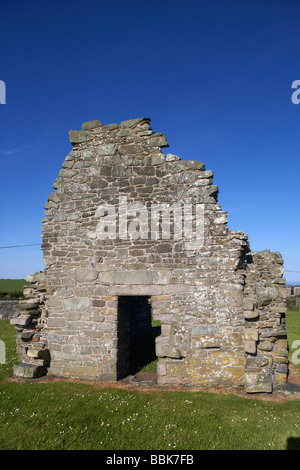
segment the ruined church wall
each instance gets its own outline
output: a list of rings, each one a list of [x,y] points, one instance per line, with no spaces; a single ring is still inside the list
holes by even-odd
[[[213,172],[205,170],[204,164],[197,161],[183,161],[177,156],[162,153],[161,148],[168,145],[164,135],[153,132],[147,119],[140,119],[107,126],[85,124],[82,131],[70,131],[73,149],[66,158],[45,208],[47,217],[43,220],[43,248],[45,257],[49,314],[48,325],[48,337],[51,354],[51,373],[64,376],[95,377],[105,380],[114,380],[116,375],[117,337],[117,308],[119,295],[150,295],[154,318],[162,322],[162,335],[157,338],[158,370],[158,383],[216,384],[221,383],[234,383],[238,386],[243,385],[244,371],[242,288],[243,279],[237,269],[241,253],[247,243],[245,234],[228,231],[226,214],[217,203],[218,187],[213,184]],[[204,208],[204,243],[191,249],[189,237],[181,240],[140,238],[132,239],[99,239],[97,232],[99,221],[98,206],[104,203],[118,206],[121,196],[126,196],[127,203],[158,204],[190,203]]]
[[[14,369],[17,376],[35,376],[47,371],[55,376],[105,380],[116,380],[118,375],[118,347],[121,325],[126,332],[128,318],[120,312],[119,298],[126,296],[148,296],[154,319],[161,322],[161,334],[156,339],[158,384],[182,384],[205,387],[225,386],[229,388],[241,388],[248,392],[271,392],[287,380],[288,360],[285,321],[285,282],[283,278],[282,259],[279,253],[261,252],[251,253],[246,233],[227,229],[227,215],[218,203],[218,186],[213,184],[213,173],[198,161],[185,161],[174,155],[162,151],[168,144],[165,135],[152,131],[149,119],[141,118],[105,126],[97,120],[84,123],[81,131],[69,131],[73,148],[67,156],[46,204],[42,230],[45,270],[25,292],[25,299],[12,321],[18,331],[17,348],[22,362]],[[170,219],[151,217],[151,208],[169,211]],[[149,320],[145,316],[136,330],[146,328]],[[178,214],[185,215],[178,229]]]
[[[249,253],[245,269],[246,274],[244,306],[245,310],[245,392],[271,392],[286,383],[288,376],[288,369],[289,359],[287,339],[287,331],[285,323],[286,301],[286,293],[285,280],[283,276],[283,260],[280,253],[267,251]]]

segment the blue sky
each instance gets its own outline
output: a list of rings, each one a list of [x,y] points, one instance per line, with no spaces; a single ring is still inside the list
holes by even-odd
[[[285,276],[288,282],[300,282],[299,140],[300,132],[300,106],[291,102],[293,80],[300,80],[299,54],[300,4],[298,0],[271,0],[142,1],[62,0],[3,0],[0,4],[0,48],[1,58],[0,79],[6,82],[6,105],[0,105],[0,205],[1,215],[0,246],[40,243],[43,208],[65,157],[72,149],[68,134],[69,129],[80,129],[82,122],[95,119],[107,124],[138,117],[150,117],[153,130],[165,133],[171,146],[164,151],[178,155],[185,160],[198,160],[204,162],[207,169],[214,171],[214,184],[219,185],[219,202],[228,213],[228,228],[247,232],[253,251],[268,249],[281,252],[285,260]],[[0,278],[21,278],[43,268],[42,253],[38,246],[0,250]]]

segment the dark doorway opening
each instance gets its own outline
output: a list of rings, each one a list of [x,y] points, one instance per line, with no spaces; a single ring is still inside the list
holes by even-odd
[[[157,358],[155,350],[155,338],[161,334],[161,327],[158,325],[154,325],[152,321],[151,300],[150,296],[119,296],[118,309],[117,332],[118,339],[117,348],[117,379],[119,380],[127,376],[136,374],[148,365],[152,364]],[[152,370],[154,366],[156,372],[156,365],[152,365]]]

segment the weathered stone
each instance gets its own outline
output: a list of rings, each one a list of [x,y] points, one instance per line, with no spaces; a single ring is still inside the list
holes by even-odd
[[[114,286],[110,286],[106,289],[109,295],[124,296],[153,296],[162,294],[164,287],[156,285],[143,285],[137,284],[139,285]]]
[[[39,359],[44,358],[49,356],[49,351],[46,349],[42,349],[30,348],[32,349],[28,349],[27,354],[28,357],[33,357],[31,358]]]
[[[249,340],[245,340],[245,352],[251,354],[255,354],[256,352],[256,342],[254,341]]]
[[[24,378],[26,379],[30,379],[37,378],[45,374],[45,370],[44,366],[37,365],[24,363],[20,363],[16,365],[14,365],[13,372],[16,377]]]
[[[133,127],[144,121],[150,122],[149,121],[151,120],[148,118],[138,118],[136,119],[132,119],[124,121],[121,122],[121,127]]]
[[[246,393],[272,393],[273,389],[273,385],[271,377],[270,379],[263,381],[260,382],[256,382],[252,384],[246,385],[245,390]]]
[[[98,272],[94,269],[82,268],[77,268],[75,272],[75,277],[76,281],[81,282],[88,282],[96,280],[98,276]]]
[[[252,320],[258,318],[259,314],[260,313],[256,310],[252,311],[247,311],[247,309],[244,313],[244,316],[246,320]]]
[[[19,309],[18,301],[16,300],[7,300],[3,301],[0,301],[0,319],[10,319],[13,317],[15,309],[14,311],[14,309],[15,307]]]
[[[84,131],[93,129],[98,127],[102,127],[104,125],[98,120],[93,120],[91,121],[87,121],[83,123],[82,124],[82,130]]]
[[[186,165],[188,169],[197,170],[204,170],[205,168],[205,164],[198,161],[185,161],[185,165]]]
[[[26,316],[23,315],[16,318],[12,318],[10,321],[10,324],[15,325],[21,326],[25,326],[31,323],[32,317],[30,315]]]
[[[273,348],[273,344],[268,341],[261,341],[263,342],[259,342],[258,347],[258,349],[266,351],[271,351]]]
[[[70,132],[69,130],[70,141],[72,145],[78,144],[79,143],[88,141],[92,139],[92,135],[91,132],[87,131],[79,131],[71,130]]]
[[[167,153],[166,157],[166,161],[168,162],[172,161],[181,160],[180,157],[169,153]]]
[[[42,230],[45,271],[42,279],[36,274],[30,277],[31,289],[24,290],[25,300],[19,304],[12,321],[17,331],[17,349],[23,364],[44,365],[53,375],[102,380],[117,380],[131,372],[131,359],[135,341],[146,345],[149,334],[158,360],[158,384],[236,388],[251,393],[258,392],[271,393],[273,386],[283,383],[288,373],[287,331],[284,318],[286,295],[281,254],[268,251],[252,252],[245,232],[227,230],[227,214],[217,202],[218,186],[213,183],[213,173],[197,160],[184,161],[174,154],[164,155],[160,148],[168,145],[165,134],[153,132],[146,117],[103,126],[100,121],[89,121],[82,124],[82,131],[70,131],[70,138],[75,147],[65,159],[46,204]],[[152,328],[151,316],[162,324]]]
[[[101,156],[112,155],[114,155],[116,151],[116,145],[112,143],[107,143],[109,144],[104,144],[100,146],[97,147],[97,154]]]
[[[193,325],[190,327],[191,333],[192,336],[211,335],[215,334],[218,332],[218,328],[216,324],[210,325],[200,324],[198,325]]]
[[[151,135],[147,142],[147,145],[151,147],[159,147],[163,148],[164,147],[169,147],[169,144],[164,134],[156,133],[158,134],[155,134]]]
[[[261,369],[265,366],[268,366],[270,363],[270,358],[265,357],[261,357],[257,356],[255,357],[251,356],[253,357],[247,357],[246,360],[246,367],[249,368],[256,368]]]
[[[83,311],[88,309],[91,305],[91,301],[89,298],[79,297],[73,297],[65,299],[64,299],[63,303],[66,311]]]
[[[245,340],[258,341],[258,332],[257,330],[249,329],[245,329]]]
[[[156,272],[152,271],[139,271],[128,271],[120,272],[112,271],[104,273],[99,273],[99,281],[110,284],[137,285],[157,284],[161,285],[168,284],[170,277],[170,273],[166,271],[160,271]]]

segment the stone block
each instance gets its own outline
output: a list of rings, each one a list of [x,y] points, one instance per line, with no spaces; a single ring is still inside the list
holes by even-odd
[[[47,323],[48,328],[60,328],[65,327],[67,323],[65,318],[63,317],[49,317]]]
[[[32,320],[32,316],[28,315],[29,316],[21,316],[14,318],[13,317],[10,321],[10,324],[20,326],[26,326],[30,324]]]
[[[110,144],[104,144],[100,146],[97,147],[97,153],[99,156],[114,155],[116,152],[116,145],[112,143]]]
[[[165,376],[167,373],[167,368],[165,363],[161,361],[158,361],[157,368],[157,374],[160,376]]]
[[[286,372],[282,373],[278,373],[276,370],[274,376],[274,382],[273,380],[274,386],[275,387],[277,387],[286,383],[287,383],[287,374]]]
[[[45,374],[46,370],[44,366],[30,364],[22,363],[13,366],[13,372],[14,376],[26,379],[31,379],[40,377]]]
[[[88,282],[96,280],[98,276],[98,271],[94,270],[95,269],[81,268],[77,268],[75,271],[75,280],[79,282]]]
[[[263,381],[251,384],[247,384],[245,387],[245,393],[272,393],[273,389],[273,383],[271,377],[270,379]]]
[[[138,284],[140,285],[117,286],[111,286],[107,287],[107,291],[109,295],[114,296],[139,295],[143,296],[147,295],[149,296],[162,294],[163,290],[163,286],[153,285],[142,285]]]
[[[203,336],[211,335],[215,335],[218,333],[218,329],[217,325],[211,324],[213,325],[200,324],[198,325],[192,325],[190,326],[191,336],[200,336],[205,335]]]
[[[88,141],[92,139],[92,133],[88,131],[82,131],[70,130],[69,133],[70,141],[72,145],[76,145],[75,144]]]
[[[199,338],[195,337],[193,337],[193,344],[194,344],[196,348],[220,348],[222,340],[222,338],[218,335],[202,335],[204,336],[199,336]]]
[[[93,129],[98,127],[102,127],[104,125],[98,120],[93,120],[91,121],[87,121],[83,123],[82,124],[82,130],[85,131]]]
[[[47,349],[40,349],[32,348],[27,350],[27,356],[32,358],[37,359],[45,358],[49,357],[49,350]]]
[[[72,297],[63,300],[63,303],[65,311],[84,311],[90,308],[91,306],[91,299],[84,297]]]
[[[148,118],[135,118],[137,119],[133,119],[122,121],[120,125],[122,126],[120,127],[133,127],[139,124],[144,121],[149,122],[150,122],[150,119]]]
[[[160,133],[158,133],[150,136],[148,140],[146,141],[146,145],[150,146],[151,147],[161,147],[161,148],[165,147],[169,147],[169,144],[167,140],[165,135]]]
[[[272,360],[272,358],[268,357],[262,357],[256,356],[258,357],[248,357],[246,358],[245,367],[250,370],[251,369],[259,369],[259,370],[264,367],[270,365],[270,363]]]
[[[255,310],[251,311],[246,311],[244,312],[244,316],[246,320],[253,320],[258,318],[259,317],[259,313],[258,310]]]
[[[245,352],[251,354],[256,354],[257,347],[256,345],[256,341],[247,340],[246,339],[244,343],[245,347]]]
[[[180,294],[184,293],[193,292],[194,291],[194,287],[192,285],[188,284],[169,284],[165,286],[164,285],[163,290],[164,294]]]
[[[148,271],[144,270],[134,271],[129,271],[118,271],[100,272],[98,278],[100,282],[107,284],[130,285],[147,285],[152,284],[165,285],[169,283],[171,276],[171,272],[166,270],[156,271]]]
[[[254,329],[247,329],[246,327],[245,332],[245,340],[258,341],[258,331]]]
[[[261,341],[263,342],[259,342],[257,346],[258,348],[259,349],[265,351],[272,351],[274,346],[273,345],[271,342],[267,341]]]
[[[188,169],[195,170],[204,170],[205,168],[205,164],[200,162],[201,161],[184,161],[184,163],[187,167]]]

